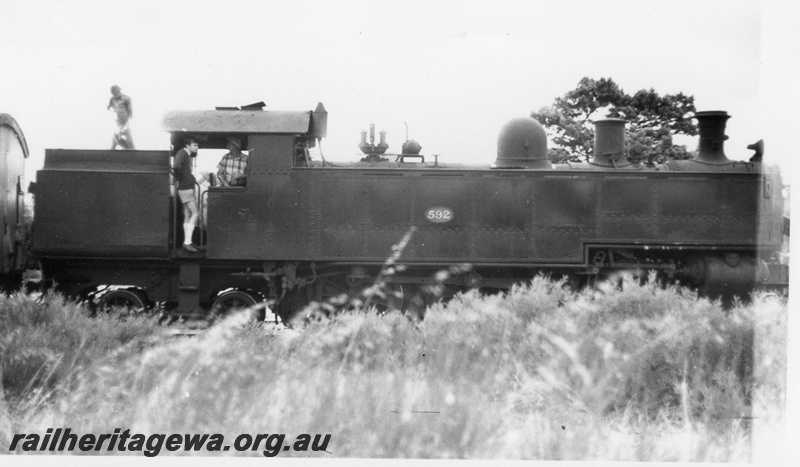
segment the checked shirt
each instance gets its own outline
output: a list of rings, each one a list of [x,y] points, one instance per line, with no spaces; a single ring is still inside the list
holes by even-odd
[[[236,176],[244,176],[247,165],[247,156],[243,154],[241,156],[238,160],[229,153],[224,155],[217,168],[217,174],[219,178],[224,180],[228,184],[233,186],[244,185],[244,178],[236,180]]]

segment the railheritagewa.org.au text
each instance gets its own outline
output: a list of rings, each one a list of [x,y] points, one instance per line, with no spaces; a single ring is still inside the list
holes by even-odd
[[[54,453],[85,452],[94,451],[99,453],[122,452],[139,452],[148,457],[155,457],[164,451],[173,452],[180,451],[193,452],[202,451],[211,453],[218,452],[243,452],[247,451],[258,452],[268,457],[273,457],[283,452],[324,452],[330,454],[328,447],[331,439],[331,434],[301,434],[289,439],[286,434],[238,434],[231,443],[221,434],[149,434],[133,433],[128,429],[116,428],[113,433],[95,434],[83,434],[75,433],[69,428],[49,428],[44,435],[36,433],[15,433],[8,448],[9,452]]]

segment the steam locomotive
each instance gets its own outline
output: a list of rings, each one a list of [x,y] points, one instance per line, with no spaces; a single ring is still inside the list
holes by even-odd
[[[363,132],[360,147],[366,154],[360,161],[334,164],[308,157],[307,147],[315,148],[327,135],[327,111],[321,103],[313,111],[278,111],[252,107],[166,113],[162,125],[171,138],[171,150],[46,150],[44,166],[37,176],[31,252],[39,261],[44,279],[72,297],[94,296],[101,306],[119,305],[140,308],[163,302],[173,314],[197,316],[267,302],[278,317],[288,319],[308,304],[344,294],[353,296],[379,279],[390,292],[379,305],[403,310],[433,282],[452,292],[469,288],[505,289],[545,272],[564,275],[580,284],[624,270],[656,271],[660,276],[699,288],[706,295],[743,294],[758,286],[787,280],[777,261],[783,238],[783,197],[780,171],[760,161],[760,152],[751,161],[730,161],[722,150],[727,112],[697,112],[700,136],[698,155],[694,160],[670,160],[662,164],[626,159],[624,144],[624,120],[607,119],[596,122],[594,159],[587,163],[552,164],[548,159],[546,130],[532,118],[514,118],[499,131],[496,161],[490,166],[448,164],[423,154],[417,141],[406,141],[400,154],[388,154],[383,134],[378,145]],[[200,158],[205,148],[224,149],[227,137],[238,137],[249,152],[245,186],[211,186],[197,191],[203,217],[194,242],[206,247],[197,253],[182,251],[182,214],[171,176],[171,158],[187,136],[200,140]],[[391,258],[391,274],[386,274],[386,261]],[[441,276],[442,269],[459,272]]]

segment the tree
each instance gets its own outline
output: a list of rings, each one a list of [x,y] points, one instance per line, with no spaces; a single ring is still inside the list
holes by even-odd
[[[589,161],[592,157],[594,141],[593,120],[610,117],[627,119],[625,140],[628,158],[632,160],[650,159],[660,162],[670,159],[680,159],[693,157],[684,146],[673,144],[673,136],[679,134],[693,136],[697,134],[697,127],[692,121],[695,110],[693,97],[680,93],[661,96],[653,89],[639,91],[632,96],[628,95],[610,78],[592,79],[584,76],[575,89],[567,92],[563,97],[556,98],[554,104],[532,112],[531,116],[542,124],[555,147],[550,148],[548,156],[554,162],[575,161]]]

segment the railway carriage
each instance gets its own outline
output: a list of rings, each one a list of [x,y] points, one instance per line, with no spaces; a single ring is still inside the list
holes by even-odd
[[[29,154],[27,143],[20,127],[12,116],[0,113],[0,156],[3,166],[2,176],[0,176],[0,233],[2,241],[0,248],[0,285],[6,288],[19,283],[26,264],[25,233],[25,203],[23,187],[24,183],[24,163]]]

